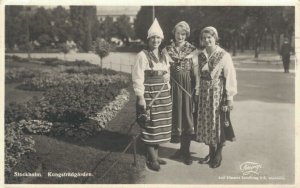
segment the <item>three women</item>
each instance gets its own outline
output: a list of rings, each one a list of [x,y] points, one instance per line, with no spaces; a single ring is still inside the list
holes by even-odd
[[[189,151],[192,135],[195,135],[195,141],[204,143],[210,147],[209,153],[205,158],[200,159],[199,163],[209,164],[212,169],[220,166],[222,158],[221,152],[225,140],[234,140],[234,135],[230,120],[229,114],[232,107],[232,99],[236,92],[236,79],[235,70],[230,55],[223,49],[217,45],[218,39],[218,34],[215,28],[211,27],[207,27],[202,30],[200,35],[200,39],[205,48],[202,52],[185,40],[190,35],[190,28],[186,22],[179,22],[174,28],[173,32],[175,40],[161,52],[158,48],[163,38],[163,33],[156,19],[148,31],[148,49],[141,52],[137,55],[137,60],[134,66],[132,77],[134,90],[137,96],[137,116],[141,115],[145,110],[149,111],[149,121],[146,126],[142,126],[142,139],[146,145],[147,153],[147,166],[153,170],[160,170],[160,164],[167,163],[158,157],[158,144],[170,141],[172,132],[172,142],[181,142],[180,148],[173,157],[183,157],[184,163],[188,165],[192,163],[191,156]],[[196,124],[193,120],[193,109],[198,109],[197,113],[198,117]],[[195,101],[200,103],[193,103],[192,96],[195,96]],[[169,80],[171,83],[171,96],[170,89]]]

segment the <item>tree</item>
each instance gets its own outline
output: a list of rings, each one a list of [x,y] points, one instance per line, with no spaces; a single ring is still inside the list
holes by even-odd
[[[26,28],[26,21],[25,17],[20,15],[21,12],[23,12],[24,8],[23,6],[5,6],[5,43],[6,47],[11,48],[16,44],[18,44],[22,35],[26,35],[24,32],[24,28]]]
[[[52,27],[51,24],[52,18],[51,11],[42,7],[38,8],[37,8],[35,13],[33,15],[31,20],[30,21],[30,31],[31,35],[30,39],[33,40],[38,40],[38,38],[42,35],[47,35],[52,39],[50,39],[52,42],[53,38],[51,32]]]
[[[94,23],[96,23],[97,21],[96,11],[96,7],[94,6],[70,6],[70,20],[72,24],[72,29],[71,31],[74,39],[76,43],[80,45],[86,52],[91,50],[92,46],[93,37],[92,33],[94,27],[98,25]]]
[[[52,23],[54,23],[50,26],[52,26],[51,30],[52,35],[55,39],[56,36],[58,38],[58,42],[65,42],[68,38],[71,32],[71,25],[69,12],[63,7],[61,6],[57,6],[59,7],[54,8],[51,13],[52,15]]]
[[[136,36],[144,41],[146,41],[147,37],[147,32],[149,27],[151,26],[152,22],[152,7],[148,6],[144,6],[143,5],[137,14],[136,20],[135,20],[134,24]]]
[[[102,38],[97,38],[94,44],[95,52],[100,58],[100,65],[102,71],[103,68],[103,58],[109,55],[110,51],[110,44]]]
[[[64,54],[64,61],[66,61],[66,54],[69,53],[70,49],[70,47],[65,43],[63,43],[62,48],[62,50]]]
[[[116,36],[120,38],[125,44],[126,45],[128,45],[129,41],[129,38],[132,38],[134,35],[134,31],[131,24],[130,23],[130,18],[128,16],[124,15],[118,17],[116,23],[115,21],[116,32]]]
[[[99,37],[103,38],[108,41],[110,41],[111,38],[116,35],[117,31],[116,26],[113,21],[113,18],[109,16],[107,16],[103,22],[99,25],[98,34]]]
[[[49,35],[47,34],[43,34],[39,36],[37,40],[40,44],[41,46],[41,47],[45,48],[49,46],[52,40],[51,39]]]

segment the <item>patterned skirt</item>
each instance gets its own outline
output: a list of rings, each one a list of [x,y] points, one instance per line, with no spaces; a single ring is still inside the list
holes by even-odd
[[[141,139],[145,144],[149,144],[153,145],[155,144],[159,144],[170,141],[171,137],[172,112],[172,103],[170,94],[170,90],[168,84],[164,84],[164,80],[162,75],[158,75],[154,76],[145,76],[144,84],[145,88],[144,96],[147,106],[150,103],[163,86],[163,89],[159,96],[157,97],[150,110],[150,122],[146,126],[142,128],[142,134]]]
[[[224,80],[220,79],[212,85],[212,80],[206,80],[202,79],[200,82],[200,87],[198,109],[198,117],[196,129],[196,141],[205,143],[207,145],[213,145],[227,141],[225,140],[234,141],[235,137],[233,130],[230,119],[230,112],[226,112],[221,111],[221,106],[225,104],[226,98],[224,87]]]

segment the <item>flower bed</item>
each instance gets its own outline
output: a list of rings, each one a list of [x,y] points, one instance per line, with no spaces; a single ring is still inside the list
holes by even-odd
[[[25,90],[38,91],[45,91],[51,88],[57,87],[59,86],[71,84],[71,85],[78,84],[84,84],[97,85],[104,86],[116,83],[124,84],[128,84],[129,80],[128,81],[128,76],[120,75],[94,75],[78,74],[59,73],[55,74],[46,74],[34,77],[30,79],[27,79],[18,87]]]
[[[5,164],[8,171],[20,160],[22,155],[29,152],[34,152],[33,146],[34,142],[25,134],[43,134],[53,136],[68,136],[80,139],[84,139],[105,127],[116,115],[119,110],[125,105],[129,98],[129,94],[124,88],[129,86],[129,75],[117,75],[115,71],[108,71],[104,74],[101,74],[102,70],[94,66],[87,65],[84,63],[79,63],[75,66],[69,66],[59,63],[52,63],[56,60],[49,60],[53,66],[37,69],[34,64],[34,69],[24,68],[11,68],[6,71],[6,75],[7,81],[16,82],[23,80],[25,81],[18,88],[34,91],[45,91],[42,98],[34,98],[22,104],[12,103],[5,107],[5,135],[6,143],[9,147],[5,150],[6,156],[6,160]],[[16,146],[21,147],[16,150]],[[76,71],[68,71],[72,69]]]
[[[12,172],[12,168],[19,162],[22,156],[22,155],[27,154],[31,152],[35,152],[35,149],[33,148],[35,141],[29,136],[24,135],[22,131],[18,125],[19,124],[14,122],[9,124],[5,124],[5,171],[6,173],[10,173]]]
[[[41,71],[36,70],[32,70],[24,68],[11,68],[5,71],[5,82],[8,83],[13,83],[23,81],[24,79],[31,78],[38,76],[41,74]]]
[[[116,99],[104,107],[103,107],[101,111],[96,113],[95,116],[90,117],[90,119],[96,120],[101,128],[105,128],[105,127],[108,123],[110,121],[115,117],[119,110],[121,110],[129,100],[129,93],[126,89],[122,89],[120,93],[116,98]]]

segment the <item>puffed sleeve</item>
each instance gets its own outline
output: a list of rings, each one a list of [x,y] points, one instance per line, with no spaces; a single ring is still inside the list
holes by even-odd
[[[133,65],[132,78],[134,91],[137,96],[143,96],[144,94],[144,72],[146,65],[147,62],[146,57],[144,57],[142,52],[140,52],[136,57],[136,59]]]
[[[229,53],[226,53],[223,58],[224,66],[224,76],[226,80],[226,84],[225,87],[227,94],[227,100],[233,100],[233,96],[237,94],[237,87],[236,72],[233,63],[232,59]]]
[[[165,47],[162,51],[162,54],[165,56],[166,60],[166,61],[171,62],[172,62],[172,60],[168,53],[167,49]]]
[[[199,95],[200,83],[199,67],[198,62],[198,55],[199,53],[197,49],[197,52],[193,55],[192,59],[193,65],[193,70],[195,78],[196,83],[195,84],[195,95]]]
[[[163,53],[166,64],[167,74],[166,73],[165,78],[168,83],[168,88],[170,89],[171,88],[170,83],[170,62],[168,58],[168,56],[167,58],[165,53]]]

